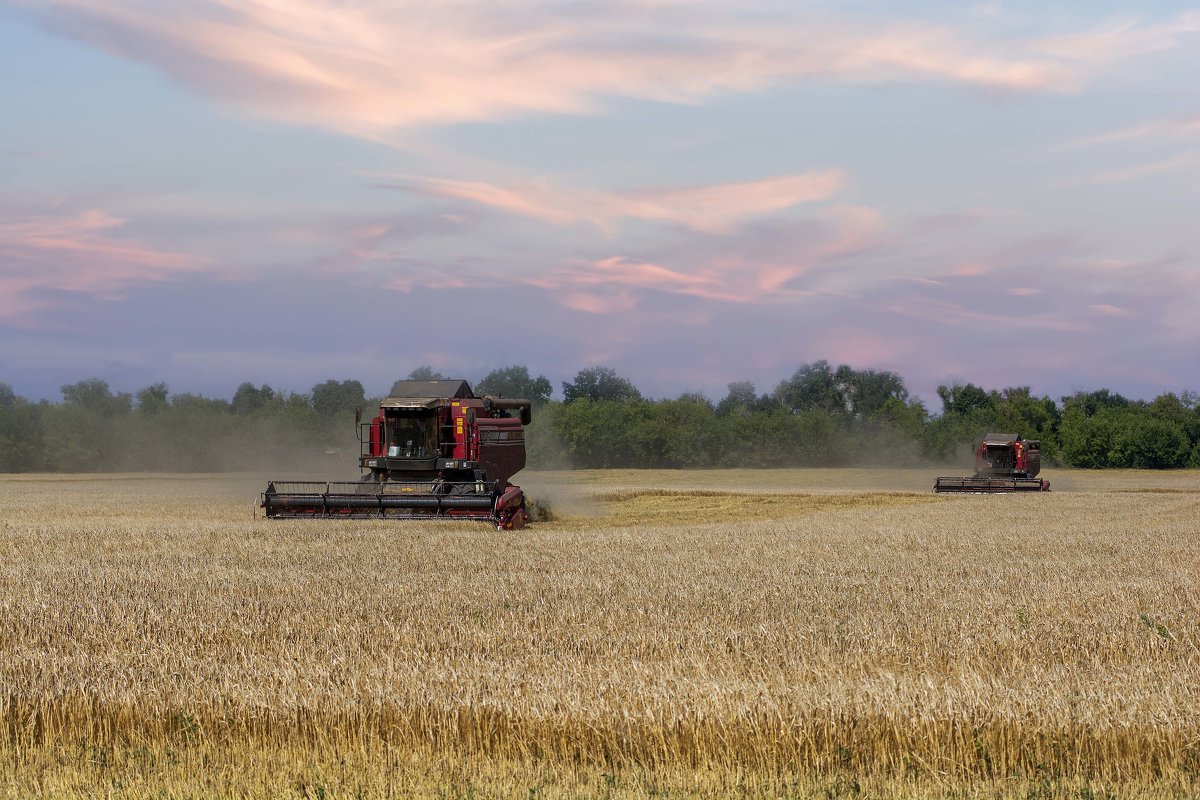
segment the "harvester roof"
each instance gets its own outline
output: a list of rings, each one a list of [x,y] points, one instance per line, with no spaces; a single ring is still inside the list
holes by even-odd
[[[470,398],[474,396],[469,385],[465,380],[457,379],[445,380],[400,380],[395,382],[389,394],[389,398],[402,398],[409,399],[420,398],[457,399]]]
[[[470,387],[465,380],[401,380],[395,382],[389,395],[381,404],[382,408],[406,409],[437,408],[445,399],[466,399],[474,397]]]
[[[1020,438],[1019,434],[988,433],[984,436],[982,444],[987,445],[1010,445],[1019,440]]]

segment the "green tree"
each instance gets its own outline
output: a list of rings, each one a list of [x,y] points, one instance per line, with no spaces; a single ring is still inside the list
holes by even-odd
[[[928,458],[958,462],[969,463],[976,444],[985,433],[1005,427],[996,408],[1001,401],[1001,394],[968,383],[964,384],[941,385],[936,389],[942,404],[942,415],[930,421],[924,433],[924,452]]]
[[[1197,396],[1192,392],[1185,391],[1179,397],[1173,393],[1165,393],[1157,397],[1146,406],[1147,413],[1151,416],[1174,424],[1184,431],[1191,443],[1200,443],[1200,411],[1197,407]]]
[[[801,365],[791,377],[780,382],[776,388],[774,396],[783,406],[795,413],[813,410],[821,410],[833,415],[845,415],[849,409],[849,402],[845,392],[845,388],[827,361],[821,360],[816,362]]]
[[[716,413],[719,418],[737,414],[747,414],[765,411],[778,405],[774,399],[768,394],[760,397],[756,394],[755,383],[748,381],[736,381],[727,384],[727,395],[716,405]]]
[[[1142,469],[1176,469],[1187,466],[1190,453],[1190,443],[1182,429],[1174,423],[1142,414],[1126,414],[1125,424],[1119,427],[1113,445],[1115,466]]]
[[[902,378],[894,372],[870,370],[855,370],[847,365],[840,365],[835,374],[835,379],[850,413],[860,419],[868,418],[876,414],[890,400],[906,401],[909,394]]]
[[[515,365],[508,367],[494,370],[482,378],[475,386],[476,394],[510,398],[529,399],[535,407],[540,407],[549,402],[553,390],[550,382],[543,374],[535,378],[530,376],[528,367]]]
[[[0,403],[0,472],[25,472],[42,471],[52,467],[47,460],[48,449],[45,443],[45,430],[44,417],[47,410],[54,408],[45,403],[35,404],[14,394],[10,402]]]
[[[608,401],[618,402],[641,399],[641,394],[631,382],[620,376],[612,369],[605,367],[595,367],[579,371],[572,382],[566,382],[562,384],[565,403],[585,398],[597,403]]]
[[[108,382],[101,379],[93,378],[62,386],[61,391],[65,404],[80,407],[106,418],[128,413],[133,409],[132,396],[127,393],[112,394]]]
[[[897,397],[891,397],[885,401],[878,411],[872,417],[872,421],[892,430],[899,432],[915,441],[919,440],[923,433],[928,422],[928,413],[923,402],[918,398],[913,398],[906,401]]]
[[[192,393],[171,394],[170,401],[171,408],[182,414],[217,413],[226,413],[233,410],[231,402],[220,398],[209,398]],[[244,384],[252,389],[254,388],[248,384]]]
[[[706,407],[709,411],[713,411],[715,407],[712,402],[707,396],[700,392],[692,391],[685,391],[675,398],[676,401]]]
[[[408,374],[407,379],[425,381],[443,380],[447,377],[436,371],[431,366],[425,365],[421,365],[414,369]]]
[[[630,432],[636,420],[635,401],[623,400],[594,401],[586,396],[561,405],[554,416],[554,430],[572,464],[582,468],[603,468],[633,466]]]
[[[265,384],[256,388],[252,383],[244,382],[237,389],[233,397],[231,406],[234,413],[241,415],[251,414],[260,410],[276,397],[276,392],[270,386]]]
[[[136,393],[138,411],[143,414],[150,415],[157,415],[168,409],[168,388],[165,383],[159,382],[143,388]]]
[[[1070,465],[1083,468],[1117,468],[1170,469],[1188,466],[1192,446],[1183,430],[1172,422],[1151,416],[1138,406],[1131,404],[1127,406],[1091,406],[1097,411],[1090,415],[1084,413],[1085,405],[1073,405],[1064,414],[1062,426],[1063,454]]]
[[[1078,392],[1071,396],[1062,398],[1064,412],[1069,408],[1077,409],[1087,416],[1093,415],[1104,409],[1123,409],[1134,405],[1131,401],[1119,394],[1106,389],[1101,389],[1090,392]]]
[[[1061,427],[1061,442],[1063,457],[1069,465],[1080,468],[1097,469],[1113,466],[1112,445],[1115,438],[1116,422],[1110,412],[1089,415],[1085,413],[1083,407],[1068,404],[1063,416]]]
[[[720,456],[721,444],[720,432],[711,402],[701,395],[684,395],[677,399],[654,402],[641,401],[631,404],[632,417],[630,435],[630,466],[639,466],[669,468],[703,468],[713,466]]]
[[[320,417],[327,419],[343,414],[347,414],[365,405],[365,393],[362,384],[356,380],[339,381],[330,379],[313,387],[311,396],[313,408]]]
[[[943,416],[952,415],[964,416],[978,410],[990,410],[994,408],[994,397],[982,388],[970,383],[965,384],[939,385],[937,392],[943,404]]]
[[[1061,414],[1055,402],[1047,396],[1033,397],[1030,387],[1009,387],[998,393],[992,393],[993,420],[991,425],[996,431],[1016,433],[1027,439],[1040,440],[1043,458],[1057,459],[1060,453],[1059,438],[1059,429]]]

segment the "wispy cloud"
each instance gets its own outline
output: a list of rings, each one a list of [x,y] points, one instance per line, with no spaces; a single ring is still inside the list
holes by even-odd
[[[841,182],[836,171],[713,186],[650,189],[608,193],[526,180],[519,191],[481,183],[410,180],[399,189],[459,199],[558,225],[581,223],[597,227],[570,230],[568,247],[540,247],[521,233],[501,243],[487,238],[488,250],[475,250],[468,236],[442,236],[434,249],[410,235],[395,236],[393,224],[375,219],[346,227],[338,254],[328,259],[328,266],[341,274],[368,273],[375,286],[402,290],[525,285],[549,291],[554,302],[597,314],[633,309],[651,295],[675,295],[735,304],[777,304],[798,298],[848,291],[875,273],[836,269],[839,261],[875,248],[889,235],[887,223],[873,207],[833,202],[804,215],[768,215],[770,210],[821,197]],[[404,226],[435,234],[480,221],[464,208],[466,219],[436,208]],[[664,229],[623,231],[615,224],[627,218],[671,223]]]
[[[1152,139],[1170,140],[1200,135],[1200,114],[1156,119],[1081,139],[1068,143],[1067,147],[1086,147],[1128,141]]]
[[[1097,315],[1115,317],[1122,317],[1129,316],[1131,312],[1126,308],[1109,304],[1089,304],[1087,307],[1090,312]]]
[[[42,294],[66,292],[109,295],[135,283],[159,280],[180,272],[200,268],[199,260],[188,255],[160,250],[133,239],[122,238],[116,233],[127,221],[95,209],[66,215],[43,214],[0,218],[0,318],[16,317],[48,305]]]
[[[1194,167],[1200,163],[1200,154],[1193,152],[1186,152],[1169,157],[1127,167],[1104,171],[1091,176],[1092,181],[1098,183],[1124,182],[1152,175]]]
[[[656,261],[628,256],[616,256],[550,270],[520,278],[527,285],[551,291],[558,301],[578,310],[600,313],[633,308],[646,296],[653,293],[684,296],[734,305],[778,305],[804,298],[842,296],[846,294],[819,275],[839,258],[868,247],[879,235],[883,222],[869,209],[856,209],[856,213],[833,216],[777,249],[787,252],[745,252],[744,239],[757,235],[748,231],[737,237],[711,243],[712,253],[678,253]]]
[[[600,4],[578,4],[549,0],[516,6],[471,1],[447,4],[410,1],[384,4],[335,0],[191,0],[160,4],[121,0],[7,0],[25,7],[61,32],[128,59],[151,64],[197,92],[268,117],[375,137],[412,126],[497,119],[530,113],[576,113],[596,111],[611,96],[690,104],[723,93],[755,91],[786,82],[806,80],[878,83],[937,81],[1011,90],[1067,89],[1086,81],[1094,64],[1178,45],[1199,23],[1195,13],[1154,25],[1125,20],[1077,34],[1026,42],[944,25],[781,12],[772,18],[720,4],[690,5],[629,0]]]
[[[623,298],[623,304],[631,306],[636,303],[639,293],[644,290],[689,296],[726,302],[743,303],[810,295],[818,292],[785,289],[786,281],[804,272],[806,268],[803,264],[706,263],[691,268],[675,267],[623,257],[612,257],[578,267],[553,271],[547,275],[529,279],[526,283],[548,289],[566,290],[568,297],[602,298],[615,296]]]
[[[950,300],[911,296],[894,299],[886,304],[885,310],[892,313],[946,326],[998,331],[1043,330],[1066,332],[1088,330],[1084,324],[1057,313],[1048,313],[1031,315],[1007,314]]]
[[[676,223],[697,231],[728,232],[738,221],[812,201],[830,198],[843,183],[842,174],[835,170],[784,176],[753,181],[662,189],[643,189],[624,192],[607,192],[563,186],[547,180],[529,180],[512,189],[485,182],[442,179],[410,179],[405,186],[428,194],[464,200],[555,224],[590,223],[607,230],[615,221],[627,218]]]
[[[1145,24],[1140,18],[1132,17],[1110,20],[1083,32],[1044,38],[1034,43],[1034,50],[1057,58],[1081,62],[1097,62],[1114,61],[1148,53],[1159,52],[1179,47],[1187,37],[1200,32],[1200,12],[1188,12],[1166,21]]]
[[[1052,150],[1073,150],[1119,144],[1158,151],[1159,157],[1146,160],[1126,166],[1108,169],[1080,179],[1085,182],[1106,183],[1131,181],[1150,175],[1191,168],[1200,165],[1200,154],[1189,141],[1200,137],[1200,114],[1182,114],[1173,116],[1153,119],[1057,145]],[[1181,143],[1186,148],[1164,157],[1160,153],[1167,146]]]

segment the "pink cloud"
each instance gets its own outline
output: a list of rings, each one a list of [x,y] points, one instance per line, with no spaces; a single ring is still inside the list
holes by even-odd
[[[561,186],[545,180],[527,180],[517,188],[507,188],[484,182],[443,179],[412,179],[419,188],[434,195],[464,200],[559,225],[586,222],[606,230],[616,221],[627,218],[678,223],[694,230],[710,232],[728,232],[738,221],[832,196],[844,181],[839,170],[827,170],[751,181],[662,189],[644,189],[615,193]]]
[[[1105,316],[1123,317],[1129,316],[1131,312],[1125,308],[1109,304],[1091,304],[1087,306],[1088,310],[1094,314]]]
[[[905,25],[887,33],[872,37],[848,49],[838,63],[850,73],[862,70],[868,73],[878,70],[896,71],[915,77],[931,77],[996,88],[1033,90],[1066,88],[1076,82],[1074,71],[1063,63],[1011,54],[1007,57],[991,55],[980,41],[964,48],[965,33],[929,26]]]
[[[123,57],[153,65],[198,92],[272,118],[332,128],[370,137],[413,126],[496,119],[531,113],[596,112],[603,98],[621,96],[668,102],[696,102],[721,93],[754,91],[793,81],[859,82],[942,81],[1015,90],[1065,89],[1086,79],[1095,63],[1174,46],[1194,25],[1194,14],[1160,25],[1121,23],[1081,33],[1034,41],[1004,40],[969,28],[781,12],[766,21],[717,4],[685,7],[672,3],[636,2],[582,5],[548,1],[505,7],[503,14],[484,2],[353,4],[330,0],[182,0],[163,5],[121,0],[16,0],[66,33]],[[667,30],[675,44],[664,48],[661,33]]]
[[[518,215],[527,216],[556,224],[567,224],[585,219],[599,223],[608,215],[606,196],[596,193],[556,191],[546,186],[532,183],[516,190],[504,188],[484,182],[429,178],[417,180],[425,190],[434,195],[464,200],[495,208]],[[595,206],[600,215],[587,214],[584,210],[589,206]],[[564,205],[576,206],[573,211]]]
[[[1200,115],[1192,115],[1150,120],[1139,124],[1111,131],[1072,142],[1067,146],[1082,147],[1146,139],[1174,139],[1200,135]]]
[[[60,291],[109,295],[135,283],[162,280],[175,274],[199,268],[200,262],[192,256],[159,250],[134,240],[118,238],[114,234],[126,221],[99,210],[89,210],[72,216],[37,216],[13,217],[0,221],[0,298],[0,317],[15,317],[47,306],[47,301],[36,297],[39,292]]]
[[[628,285],[654,288],[663,287],[679,287],[683,288],[703,286],[712,282],[711,277],[689,275],[660,265],[644,262],[636,262],[622,257],[615,257],[596,262],[593,266],[597,277],[595,282],[619,282]]]
[[[737,304],[776,303],[796,298],[838,294],[826,288],[802,289],[787,288],[786,283],[810,271],[813,264],[798,256],[797,261],[788,264],[731,259],[706,260],[687,267],[674,267],[623,257],[615,257],[522,279],[523,284],[551,291],[569,307],[598,312],[613,308],[628,309],[637,304],[644,292],[657,292]]]
[[[693,274],[661,265],[619,257],[613,257],[570,269],[561,269],[548,274],[526,279],[525,284],[554,291],[568,307],[598,313],[616,309],[632,308],[638,301],[637,290],[649,290],[726,300],[737,299],[721,292],[720,286],[710,269]]]
[[[391,245],[388,225],[362,222],[351,227],[343,254],[329,261],[333,270],[369,272],[376,285],[406,292],[418,287],[438,289],[471,286],[510,286],[514,283],[549,291],[556,302],[574,309],[598,313],[632,308],[651,293],[678,295],[726,303],[775,305],[799,298],[845,293],[874,277],[870,272],[834,268],[839,262],[877,243],[885,225],[877,211],[863,206],[834,205],[798,226],[793,222],[764,223],[752,231],[700,238],[684,234],[678,242],[642,257],[629,253],[571,260],[491,254],[482,259],[466,252],[459,257],[447,252],[434,262],[418,256],[403,239]],[[646,191],[658,197],[676,194],[673,190]]]
[[[1031,296],[1043,293],[1041,289],[1026,287],[1014,287],[1006,290],[1007,294],[1014,296]]]

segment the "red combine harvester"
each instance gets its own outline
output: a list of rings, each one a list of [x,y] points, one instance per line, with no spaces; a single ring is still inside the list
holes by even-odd
[[[1017,434],[987,433],[976,449],[976,471],[973,477],[937,477],[933,490],[938,493],[1003,493],[1033,491],[1050,491],[1050,484],[1048,480],[1036,478],[1041,468],[1040,443],[1035,440],[1024,440]]]
[[[530,400],[475,396],[466,380],[397,381],[381,405],[379,414],[368,423],[359,421],[360,468],[367,471],[358,482],[319,482],[271,481],[261,496],[261,506],[271,518],[349,518],[475,520],[490,522],[500,529],[523,528],[526,521],[525,498],[521,489],[508,481],[526,465],[524,428],[531,420]]]

